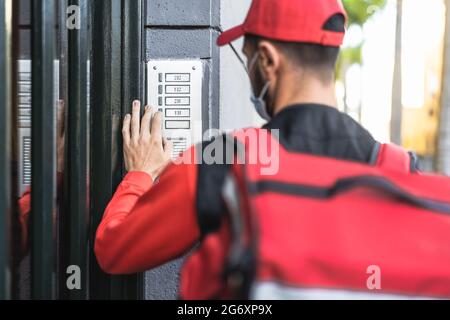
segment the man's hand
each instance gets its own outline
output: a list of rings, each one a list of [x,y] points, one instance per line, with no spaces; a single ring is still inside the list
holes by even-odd
[[[125,118],[122,131],[124,143],[124,151],[125,165],[128,172],[138,171],[147,173],[151,176],[153,180],[156,180],[170,162],[172,151],[172,144],[162,138],[162,115],[159,111],[153,115],[152,107],[146,106],[144,115],[140,124],[140,111],[141,105],[139,101],[133,101],[132,115],[128,114]]]

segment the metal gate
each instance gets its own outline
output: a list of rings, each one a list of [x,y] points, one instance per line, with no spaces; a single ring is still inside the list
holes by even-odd
[[[162,60],[188,60],[201,67],[190,75],[172,75],[164,81],[190,80],[195,72],[195,84],[191,83],[191,95],[182,99],[156,99],[158,105],[173,104],[168,115],[189,116],[191,112],[178,106],[194,99],[199,105],[195,114],[203,130],[219,127],[219,50],[214,44],[220,29],[220,1],[210,0],[0,0],[0,299],[132,299],[176,297],[179,261],[144,275],[110,276],[100,270],[93,252],[95,232],[105,208],[125,173],[122,157],[121,122],[134,99],[146,100],[147,62]],[[154,284],[155,279],[164,279],[164,284]]]

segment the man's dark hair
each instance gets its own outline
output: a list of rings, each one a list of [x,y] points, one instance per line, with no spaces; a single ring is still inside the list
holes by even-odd
[[[335,67],[340,50],[340,47],[332,47],[309,43],[303,43],[287,42],[269,39],[260,36],[248,34],[245,39],[250,42],[252,46],[256,47],[259,42],[263,40],[269,41],[279,48],[294,64],[318,73],[325,82],[330,80],[330,76],[334,74]],[[345,32],[345,19],[340,13],[331,17],[324,25],[323,29],[336,32]]]

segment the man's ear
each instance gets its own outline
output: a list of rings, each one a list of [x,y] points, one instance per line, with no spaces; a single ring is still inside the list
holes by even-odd
[[[281,55],[279,49],[273,44],[269,41],[262,40],[258,44],[260,54],[260,58],[258,60],[259,69],[266,80],[273,81],[278,73],[281,65]]]

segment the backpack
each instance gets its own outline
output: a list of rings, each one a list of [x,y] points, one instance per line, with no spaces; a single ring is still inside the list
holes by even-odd
[[[378,145],[374,165],[370,165],[290,152],[279,145],[279,172],[271,176],[261,176],[261,163],[234,166],[224,185],[223,197],[228,209],[219,231],[205,237],[197,250],[185,263],[181,275],[180,296],[184,299],[395,299],[450,298],[450,178],[444,176],[423,174],[416,171],[414,158],[400,147],[388,144]],[[279,143],[271,136],[270,143]]]

